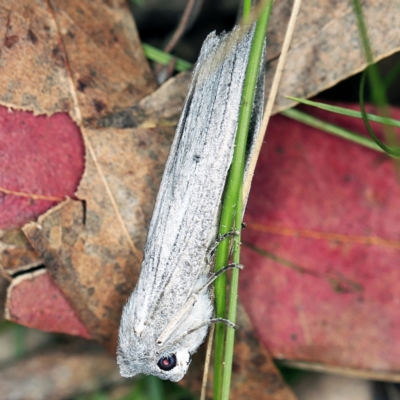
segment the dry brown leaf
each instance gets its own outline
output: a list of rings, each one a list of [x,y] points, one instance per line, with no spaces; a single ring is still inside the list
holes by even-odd
[[[110,129],[98,130],[84,129],[85,122],[134,104],[153,90],[156,86],[142,51],[134,24],[124,2],[118,1],[108,4],[98,1],[60,1],[6,3],[0,12],[3,21],[5,44],[2,49],[2,73],[0,79],[0,104],[13,108],[29,110],[37,114],[51,114],[62,111],[68,112],[81,128],[86,144],[86,170],[77,195],[81,201],[69,200],[52,210],[49,217],[43,217],[43,226],[49,229],[48,235],[36,236],[32,242],[44,259],[55,280],[80,313],[80,317],[91,331],[92,335],[104,343],[109,340],[110,331],[115,332],[118,318],[112,314],[118,312],[136,280],[146,228],[152,207],[149,198],[154,198],[172,135],[171,128],[152,132],[139,129],[135,132]],[[50,240],[50,249],[45,248],[46,239]],[[72,267],[68,270],[62,262]],[[81,314],[90,315],[85,320]],[[113,322],[110,330],[110,317]]]
[[[291,96],[309,98],[367,67],[359,36],[352,0],[341,0],[333,2],[329,0],[303,0],[297,20],[292,42],[285,65],[276,101],[274,107],[274,113],[293,106],[294,102],[284,98],[284,96]],[[377,61],[400,50],[400,16],[398,4],[395,0],[371,0],[363,3],[362,7],[375,59]],[[285,0],[274,3],[267,36],[267,70],[265,86],[268,95],[281,47],[292,4],[292,1]]]
[[[135,26],[124,1],[118,0],[112,2],[92,1],[77,1],[61,0],[32,2],[28,0],[18,1],[4,0],[0,9],[0,36],[5,39],[1,49],[0,104],[14,108],[29,110],[37,114],[52,114],[56,112],[67,112],[79,123],[81,119],[94,118],[124,107],[132,105],[155,88],[155,83],[143,54]]]
[[[32,247],[26,238],[21,229],[12,229],[7,231],[0,231],[0,321],[3,319],[6,306],[7,292],[13,276],[14,274],[31,269],[43,264],[43,261],[38,254]]]
[[[8,279],[16,273],[28,270],[43,264],[43,262],[38,253],[34,250],[21,229],[12,229],[4,232],[0,232],[0,270]]]

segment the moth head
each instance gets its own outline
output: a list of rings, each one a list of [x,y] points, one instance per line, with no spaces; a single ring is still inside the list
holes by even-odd
[[[117,362],[120,370],[120,374],[124,377],[131,377],[141,373],[156,376],[164,380],[170,380],[176,382],[182,379],[186,373],[191,360],[191,355],[184,343],[177,343],[171,347],[160,346],[156,343],[157,335],[154,326],[147,324],[141,324],[137,316],[133,309],[134,295],[128,301],[123,310],[119,332],[119,340],[117,352]]]
[[[149,351],[143,347],[139,340],[135,341],[131,341],[129,349],[120,343],[118,349],[117,362],[119,366],[120,372],[123,377],[131,377],[137,374],[142,373],[156,376],[161,379],[176,382],[182,379],[186,373],[191,360],[191,356],[188,351],[181,349],[176,349],[172,352],[158,354],[154,349]]]

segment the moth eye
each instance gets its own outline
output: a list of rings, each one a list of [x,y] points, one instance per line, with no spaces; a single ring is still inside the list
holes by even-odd
[[[176,366],[177,362],[177,359],[175,354],[171,354],[173,355],[170,355],[160,358],[157,364],[160,369],[166,371],[168,371],[172,369]]]

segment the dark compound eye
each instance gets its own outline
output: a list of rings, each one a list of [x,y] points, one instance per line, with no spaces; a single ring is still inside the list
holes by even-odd
[[[159,368],[165,371],[168,371],[172,369],[176,366],[177,362],[177,360],[175,354],[174,354],[164,357],[160,358],[160,359],[157,364]]]

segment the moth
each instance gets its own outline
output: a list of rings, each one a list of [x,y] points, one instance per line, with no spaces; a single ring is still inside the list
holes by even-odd
[[[221,201],[228,172],[232,160],[244,79],[254,31],[254,27],[235,27],[232,32],[218,36],[214,32],[206,38],[193,72],[187,96],[163,175],[151,221],[138,283],[123,309],[120,325],[117,359],[121,375],[127,378],[141,373],[154,375],[164,380],[179,381],[186,373],[192,356],[206,337],[209,326],[213,321],[212,283],[215,278],[210,265],[210,250],[216,242]],[[251,154],[255,135],[259,128],[263,107],[264,85],[264,58],[260,65],[247,152],[247,159]]]

